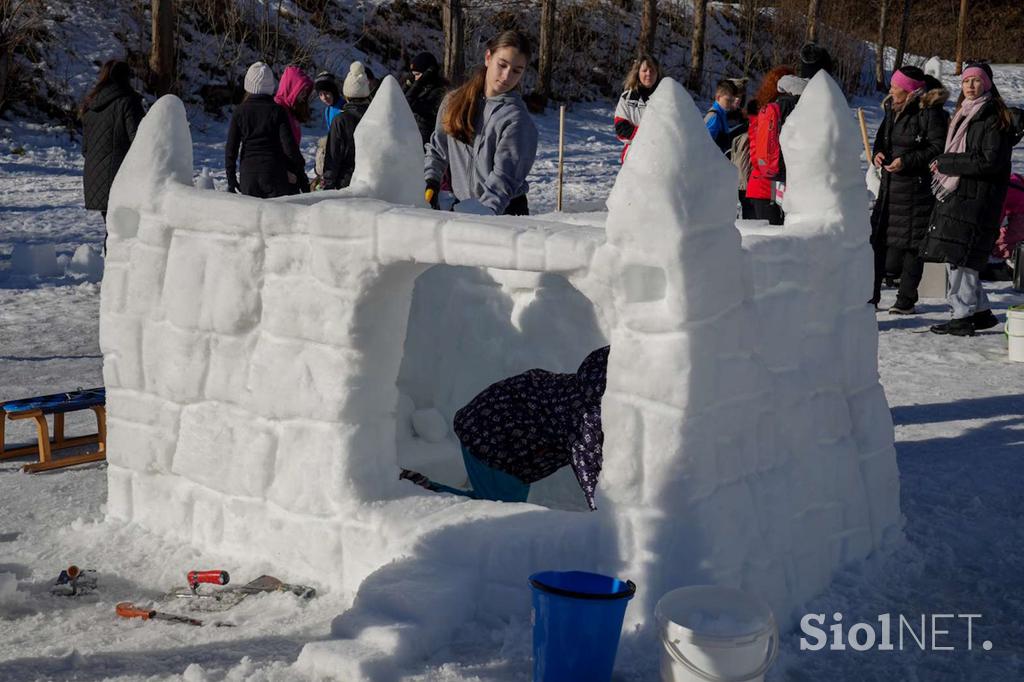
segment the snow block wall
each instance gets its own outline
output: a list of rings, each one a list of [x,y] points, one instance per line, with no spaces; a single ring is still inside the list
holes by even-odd
[[[165,96],[149,112],[112,189],[100,329],[108,400],[108,515],[243,561],[267,563],[284,579],[316,583],[351,596],[354,605],[334,623],[335,640],[306,645],[298,665],[347,679],[384,679],[407,660],[432,653],[463,622],[528,614],[527,575],[534,570],[572,568],[616,573],[639,583],[628,623],[647,624],[659,595],[680,585],[713,582],[743,587],[766,597],[784,623],[842,567],[900,539],[899,493],[891,418],[877,375],[877,330],[864,299],[872,272],[854,123],[835,83],[822,73],[812,81],[782,135],[790,179],[786,227],[739,232],[733,223],[736,173],[710,140],[689,95],[671,79],[660,86],[610,198],[606,229],[533,218],[484,218],[421,210],[420,137],[396,82],[387,78],[357,131],[357,168],[352,188],[286,200],[264,201],[192,188],[191,142],[181,101]],[[565,372],[607,341],[612,345],[604,406],[605,458],[596,514],[434,495],[397,478],[400,462],[426,440],[459,478],[458,447],[449,429],[453,410],[496,378],[537,365]],[[459,327],[485,310],[493,325]]]

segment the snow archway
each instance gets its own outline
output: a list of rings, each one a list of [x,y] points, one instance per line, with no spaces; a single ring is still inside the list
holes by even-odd
[[[182,103],[166,96],[148,114],[112,189],[100,320],[109,427],[108,514],[248,562],[265,561],[290,580],[316,582],[353,596],[354,606],[335,623],[336,640],[307,645],[299,665],[349,679],[380,679],[381,672],[436,649],[468,618],[528,611],[526,576],[534,569],[572,567],[625,574],[642,587],[628,619],[648,623],[655,600],[667,589],[696,582],[720,582],[759,592],[788,623],[797,607],[825,587],[836,570],[900,539],[899,492],[891,420],[877,374],[877,333],[872,312],[862,303],[872,275],[867,220],[853,119],[835,83],[822,73],[811,82],[783,134],[790,181],[785,229],[738,230],[732,222],[736,174],[708,137],[689,95],[671,79],[660,86],[610,198],[606,227],[573,225],[536,218],[481,218],[409,208],[421,199],[419,134],[395,81],[387,78],[357,132],[357,171],[351,188],[287,201],[263,201],[193,189],[191,143]],[[433,496],[397,479],[396,418],[402,411],[396,379],[400,377],[416,278],[433,264],[560,277],[591,302],[598,330],[612,343],[604,407],[605,463],[595,514]]]

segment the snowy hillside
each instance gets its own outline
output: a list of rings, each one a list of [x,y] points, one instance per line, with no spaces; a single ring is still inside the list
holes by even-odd
[[[288,63],[298,63],[312,73],[323,70],[344,74],[352,60],[362,60],[379,76],[404,73],[410,58],[423,49],[440,56],[442,40],[439,4],[430,0],[378,0],[354,3],[319,3],[195,0],[179,4],[179,89],[189,108],[219,115],[223,107],[241,98],[241,79],[248,64],[259,59],[280,69]],[[25,86],[36,93],[31,101],[14,101],[14,110],[73,124],[73,109],[94,81],[101,62],[114,57],[126,58],[141,76],[149,53],[149,12],[145,3],[52,0],[31,50],[18,58],[31,80]],[[559,31],[553,78],[556,98],[577,101],[617,94],[635,51],[640,18],[612,0],[575,0],[560,4]],[[475,64],[495,27],[518,26],[537,38],[539,2],[483,4],[467,6],[467,68]],[[688,2],[662,6],[658,53],[668,74],[680,78],[688,68],[692,7]],[[737,75],[734,21],[724,6],[715,5],[708,25],[705,87],[710,86],[720,77]],[[537,75],[533,68],[525,75],[524,90],[531,91]],[[770,36],[759,36],[759,42],[770,44]]]
[[[1024,435],[1024,371],[1008,362],[1001,327],[968,340],[919,333],[948,315],[941,300],[927,300],[923,315],[907,318],[879,314],[879,371],[895,421],[907,544],[895,554],[848,570],[807,606],[808,612],[843,612],[846,621],[873,622],[879,614],[977,613],[974,651],[934,652],[799,651],[799,632],[784,633],[780,659],[767,680],[1009,680],[1024,677],[1021,564],[1024,560],[1024,515],[1018,501],[1024,477],[1019,461]],[[329,638],[334,620],[352,604],[330,591],[307,603],[279,594],[255,597],[230,612],[231,628],[194,628],[116,619],[113,604],[124,599],[151,600],[181,581],[190,568],[223,568],[240,577],[270,570],[268,565],[227,560],[128,526],[103,522],[107,478],[104,464],[33,476],[18,473],[23,459],[0,464],[0,680],[302,680],[293,664],[304,644]],[[82,244],[100,245],[104,230],[97,216],[81,208],[81,159],[77,145],[52,126],[22,121],[0,122],[0,400],[103,384],[98,339],[99,285],[83,276],[37,277],[13,273],[15,247],[52,242],[65,260]],[[530,626],[525,620],[462,627],[451,645],[423,664],[406,669],[404,680],[460,682],[530,680]],[[619,168],[618,145],[610,128],[611,101],[576,106],[567,117],[566,219],[588,223],[587,211],[601,211]],[[66,13],[68,24],[97,26],[95,34],[63,35],[69,51],[94,60],[116,44],[117,27],[134,20],[128,12],[98,13],[104,3],[65,4],[55,15]],[[532,176],[530,198],[535,214],[554,211],[558,118],[551,113],[536,118],[541,135],[539,157]],[[207,165],[221,187],[224,125],[194,109],[195,173]],[[52,597],[47,590],[59,571],[71,563],[99,569],[100,594],[79,600]],[[655,680],[655,655],[627,636],[620,652],[617,680]],[[996,82],[1009,102],[1024,106],[1024,67],[996,67]],[[92,79],[92,68],[66,56],[53,69],[66,74],[69,91],[81,92]],[[988,289],[1001,319],[1007,306],[1024,303],[1024,297],[1001,285]],[[7,428],[7,442],[30,442],[34,433],[23,423]],[[866,108],[872,133],[880,120],[876,100],[858,100]],[[322,60],[348,60],[358,52],[323,49]],[[317,129],[306,130],[304,153],[310,159]],[[69,431],[88,428],[88,419],[71,419]],[[1015,168],[1024,169],[1024,148],[1016,149]],[[963,630],[950,629],[959,649],[964,646]],[[80,12],[105,18],[83,23]],[[994,644],[989,652],[978,647],[984,639]],[[888,290],[882,304],[892,303],[894,293]]]

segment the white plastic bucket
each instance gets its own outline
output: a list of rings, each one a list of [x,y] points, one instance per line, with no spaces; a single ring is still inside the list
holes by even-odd
[[[1007,337],[1009,358],[1011,361],[1024,362],[1024,306],[1012,306],[1007,311],[1005,327],[1005,333]]]
[[[779,639],[778,628],[771,610],[762,600],[736,589],[708,585],[683,587],[672,591],[662,597],[655,610],[662,646],[660,669],[662,682],[761,682],[777,656]]]

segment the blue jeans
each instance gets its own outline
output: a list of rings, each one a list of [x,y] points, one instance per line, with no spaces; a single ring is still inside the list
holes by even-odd
[[[472,455],[468,449],[463,444],[462,452],[466,469],[471,486],[471,490],[463,490],[437,483],[432,484],[432,489],[438,492],[445,492],[475,499],[508,502],[525,502],[529,496],[530,485],[509,474],[488,466]]]

